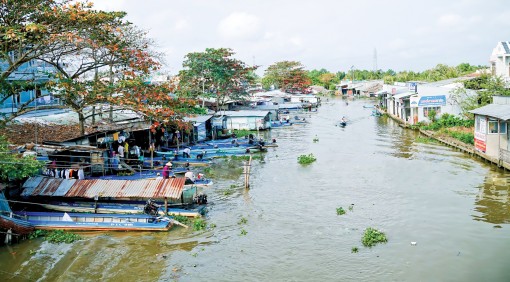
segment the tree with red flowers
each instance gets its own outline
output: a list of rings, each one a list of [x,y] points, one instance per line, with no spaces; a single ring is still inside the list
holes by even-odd
[[[262,83],[265,88],[269,88],[273,86],[286,92],[291,93],[301,93],[305,92],[307,88],[311,85],[311,81],[308,76],[305,70],[303,65],[299,62],[295,61],[281,61],[283,62],[278,62],[269,66],[264,75],[262,79]]]

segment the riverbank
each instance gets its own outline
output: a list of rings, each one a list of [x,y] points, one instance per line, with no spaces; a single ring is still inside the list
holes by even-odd
[[[436,131],[419,129],[420,134],[436,140],[443,144],[474,157],[476,157],[482,160],[487,163],[497,166],[497,167],[506,171],[510,170],[510,163],[507,163],[497,158],[492,157],[482,152],[475,149],[475,146],[465,143],[455,138],[442,135],[439,135]],[[397,122],[403,128],[415,130],[416,129],[411,128],[410,125],[403,120],[396,116],[388,113],[382,109],[378,109],[378,111],[388,116]]]

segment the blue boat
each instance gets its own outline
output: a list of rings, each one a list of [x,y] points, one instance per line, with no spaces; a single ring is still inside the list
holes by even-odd
[[[88,202],[69,202],[51,201],[53,202],[39,204],[46,209],[63,212],[91,213],[106,214],[144,214],[145,210],[146,204],[133,202],[116,203],[96,202],[98,203]],[[169,207],[166,214],[162,203],[161,205],[156,214],[174,216],[176,215],[190,217],[201,217],[201,209],[199,208],[186,209],[182,208]]]
[[[20,216],[33,225],[35,229],[50,230],[93,231],[168,231],[174,223],[172,219],[165,217],[159,217],[148,215],[138,214],[132,215],[110,214],[65,213],[50,212],[15,212]]]
[[[10,229],[15,234],[19,235],[23,235],[31,233],[34,229],[34,225],[27,221],[19,217],[12,213],[2,212],[0,212],[0,229],[8,230]]]

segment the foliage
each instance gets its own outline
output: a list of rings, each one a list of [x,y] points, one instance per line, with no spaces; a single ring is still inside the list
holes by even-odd
[[[241,129],[237,130],[235,130],[233,131],[239,139],[240,138],[247,136],[251,134],[255,134],[257,131]]]
[[[32,156],[28,156],[24,157],[20,154],[10,151],[8,143],[4,137],[0,135],[0,181],[15,180],[19,180],[27,177],[32,176],[38,173],[40,169],[44,167],[44,162],[38,161]]]
[[[362,244],[366,247],[370,247],[374,246],[378,243],[385,243],[388,241],[386,235],[382,232],[376,229],[369,227],[364,232],[363,236],[361,240]]]
[[[429,124],[419,123],[418,126],[419,127],[426,130],[437,130],[442,128],[461,127],[472,127],[474,124],[474,120],[464,119],[461,118],[451,114],[445,113],[440,118],[435,120],[431,123]],[[429,115],[431,115],[432,110],[431,112],[430,110]]]
[[[177,221],[181,223],[186,225],[190,223],[191,221],[191,219],[189,217],[181,215],[173,215],[172,218]]]
[[[354,206],[353,204],[352,204],[348,207],[349,211],[351,211],[352,213]]]
[[[316,159],[312,153],[311,153],[307,155],[300,155],[298,158],[298,163],[303,164],[308,164],[312,163],[316,161]]]
[[[249,67],[243,62],[232,57],[235,53],[230,48],[222,48],[216,49],[212,48],[208,48],[203,52],[195,52],[186,54],[183,64],[183,69],[179,74],[179,84],[178,93],[180,97],[189,97],[193,98],[202,97],[212,97],[216,99],[216,110],[220,109],[228,99],[238,100],[248,96],[247,90],[256,78],[254,71],[258,68],[255,66]]]
[[[423,143],[436,143],[438,142],[434,139],[429,137],[425,137],[419,136],[415,139],[416,142]]]
[[[474,144],[474,133],[472,132],[462,132],[450,130],[445,130],[441,131],[449,136],[459,140],[467,144],[475,145]]]
[[[243,224],[247,224],[248,220],[246,218],[242,217],[239,221],[238,223],[239,225]]]
[[[337,215],[342,215],[346,213],[344,209],[342,208],[344,207],[338,207],[336,210]]]
[[[428,113],[428,117],[431,122],[434,122],[436,119],[437,112],[433,109],[431,110],[429,110]]]
[[[53,230],[49,231],[45,230],[36,230],[29,235],[29,239],[34,239],[40,237],[44,237],[46,241],[56,244],[65,243],[69,244],[82,239],[80,235],[69,232],[67,232],[63,230]]]
[[[193,223],[193,230],[196,231],[204,230],[205,229],[207,225],[204,219],[200,218],[196,218]]]
[[[241,236],[247,235],[248,232],[244,229],[242,229],[240,235],[243,235]]]
[[[303,65],[299,62],[295,61],[282,61],[271,65],[267,68],[262,79],[262,84],[264,88],[268,89],[272,86],[285,92],[290,93],[303,93],[307,92],[307,88],[311,85],[311,81],[306,72]]]
[[[352,247],[351,249],[351,253],[357,253],[358,251],[358,247]]]

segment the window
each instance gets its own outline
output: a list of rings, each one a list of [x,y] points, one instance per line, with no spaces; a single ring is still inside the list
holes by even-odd
[[[434,110],[436,112],[436,116],[440,115],[441,113],[441,107],[424,107],[423,110],[423,115],[424,117],[428,117],[429,111]]]
[[[490,119],[488,123],[489,133],[493,134],[499,132],[498,121],[491,120]]]
[[[507,130],[507,123],[505,122],[500,122],[500,133],[502,134],[506,134]]]

